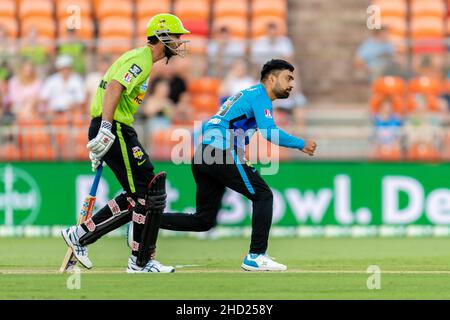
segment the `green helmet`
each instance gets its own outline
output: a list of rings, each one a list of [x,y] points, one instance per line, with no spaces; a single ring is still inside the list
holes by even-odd
[[[168,13],[164,13],[162,14],[158,14],[152,17],[149,22],[147,26],[147,37],[156,36],[163,34],[190,34],[190,31],[186,30],[183,25],[182,21],[176,16]]]
[[[187,54],[187,43],[190,41],[184,40],[180,40],[178,36],[178,38],[171,37],[170,35],[179,35],[190,34],[190,31],[184,28],[182,21],[177,17],[177,16],[168,13],[158,14],[152,17],[149,22],[147,26],[147,38],[155,37],[165,45],[166,51],[167,62],[172,56],[177,55],[183,57]]]

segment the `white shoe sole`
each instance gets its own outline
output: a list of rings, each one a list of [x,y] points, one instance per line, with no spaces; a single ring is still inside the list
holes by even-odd
[[[138,270],[135,270],[128,268],[126,269],[126,273],[131,274],[143,274],[154,273],[158,274],[165,273],[174,273],[175,271],[175,269],[171,270],[173,271],[167,272],[150,272]]]
[[[74,256],[81,265],[87,269],[92,269],[92,265],[90,266],[86,265],[79,259],[75,253],[74,247],[73,246],[69,238],[68,239],[68,234],[64,231],[66,230],[61,230],[61,234],[68,247],[70,247],[72,250]]]
[[[258,267],[259,268],[255,267],[249,266],[243,263],[242,265],[241,263],[241,268],[245,270],[246,271],[260,272],[273,271],[278,271],[278,272],[282,271],[286,271],[287,270],[287,266],[286,268],[265,268],[265,269]]]

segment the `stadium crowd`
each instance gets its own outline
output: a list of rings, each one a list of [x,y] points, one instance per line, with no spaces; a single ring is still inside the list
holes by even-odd
[[[90,102],[105,72],[120,54],[132,48],[145,45],[145,39],[141,36],[148,18],[156,12],[173,11],[180,16],[192,32],[190,36],[191,52],[186,59],[175,58],[166,66],[162,63],[154,64],[147,92],[137,115],[138,126],[143,128],[143,141],[153,146],[150,150],[155,158],[167,159],[170,154],[170,134],[176,126],[190,127],[195,120],[203,121],[216,112],[220,103],[236,92],[258,82],[260,65],[273,57],[283,58],[296,64],[293,41],[288,36],[287,1],[269,0],[227,1],[218,0],[210,1],[162,0],[157,2],[138,0],[119,0],[115,9],[102,0],[0,0],[0,139],[0,157],[4,160],[86,160],[87,153],[85,149]],[[373,0],[383,11],[383,26],[371,31],[371,35],[355,50],[354,66],[372,88],[368,108],[373,129],[371,153],[368,157],[390,160],[433,160],[450,157],[450,136],[444,128],[450,108],[450,73],[446,42],[447,31],[430,21],[437,19],[444,26],[450,11],[448,1],[440,0]],[[296,68],[296,87],[289,99],[277,101],[274,105],[278,124],[300,131],[305,125],[304,107],[309,103],[302,91],[301,72]],[[67,6],[74,3],[81,7],[82,25],[69,27]],[[67,145],[70,137],[75,137],[75,146]]]

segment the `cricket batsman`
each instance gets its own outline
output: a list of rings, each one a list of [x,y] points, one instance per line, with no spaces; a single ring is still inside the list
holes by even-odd
[[[271,60],[264,65],[261,72],[261,79],[259,84],[242,91],[231,97],[222,105],[217,114],[212,117],[203,129],[203,142],[197,149],[191,167],[196,184],[196,214],[170,213],[163,213],[160,228],[178,231],[207,231],[216,225],[217,215],[221,205],[221,200],[227,187],[243,195],[252,201],[253,206],[252,223],[252,232],[249,252],[240,267],[248,271],[283,271],[287,269],[285,265],[275,262],[267,253],[269,232],[272,220],[273,202],[272,191],[258,172],[245,158],[245,146],[255,132],[259,128],[263,137],[269,141],[284,147],[298,149],[311,156],[315,153],[316,145],[314,141],[301,139],[288,134],[276,126],[273,117],[272,100],[288,98],[294,85],[293,66],[285,60]]]
[[[91,106],[91,122],[88,134],[90,140],[87,146],[93,169],[95,172],[103,160],[111,169],[125,191],[111,200],[90,219],[78,226],[73,226],[61,232],[64,239],[80,263],[87,268],[92,268],[92,263],[88,256],[88,246],[109,232],[131,221],[133,225],[132,253],[128,261],[127,273],[175,272],[172,266],[165,266],[155,260],[156,242],[161,216],[166,204],[165,172],[155,175],[153,166],[148,155],[139,141],[136,132],[133,128],[134,116],[146,93],[150,74],[153,64],[165,58],[167,64],[171,57],[176,55],[185,57],[187,40],[180,40],[181,35],[191,33],[184,28],[180,19],[172,14],[158,14],[151,18],[147,26],[147,45],[124,53],[108,70],[99,85]]]

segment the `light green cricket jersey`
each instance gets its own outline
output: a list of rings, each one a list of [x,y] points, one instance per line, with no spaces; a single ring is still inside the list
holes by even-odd
[[[137,111],[137,109],[144,99],[147,89],[149,76],[152,68],[153,62],[151,51],[149,46],[135,49],[127,52],[113,63],[104,76],[97,90],[91,105],[91,117],[93,118],[101,116],[103,109],[104,96],[107,86],[111,80],[115,80],[122,84],[125,88],[122,94],[114,114],[113,119],[126,125],[131,126],[134,121],[134,115]]]

